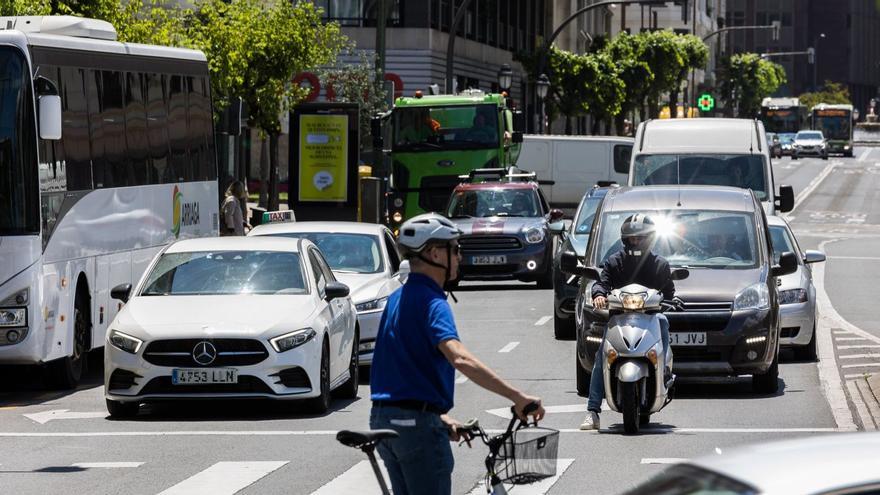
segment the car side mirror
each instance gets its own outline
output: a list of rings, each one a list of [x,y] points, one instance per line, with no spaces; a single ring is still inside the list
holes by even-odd
[[[397,275],[401,283],[404,283],[408,277],[410,273],[410,264],[409,260],[402,260],[399,266],[398,270]]]
[[[62,136],[62,114],[61,97],[57,95],[41,95],[38,100],[39,112],[39,129],[41,138],[47,140],[60,140]]]
[[[780,185],[780,194],[775,198],[780,212],[790,212],[794,207],[795,199],[793,190],[792,186],[788,185]]]
[[[111,289],[111,293],[110,294],[112,299],[120,300],[124,303],[128,302],[132,288],[131,284],[126,283],[118,285]]]
[[[813,250],[808,250],[804,252],[803,261],[808,264],[826,261],[826,256],[824,252]]]
[[[338,298],[346,297],[349,295],[350,291],[349,287],[341,282],[336,281],[327,283],[325,290],[325,298],[328,302]]]
[[[511,134],[511,142],[515,144],[522,143],[523,141],[523,133],[519,131],[516,131]]]
[[[675,281],[683,280],[689,277],[689,270],[685,268],[675,268],[671,270],[670,278]]]
[[[551,232],[549,233],[557,235],[562,234],[566,231],[565,221],[556,221],[548,225],[548,230]]]
[[[785,251],[780,257],[779,264],[772,267],[771,270],[771,276],[778,277],[793,273],[797,270],[798,266],[797,256],[793,252]]]
[[[563,210],[557,209],[552,209],[549,213],[549,217],[551,222],[555,222],[563,218],[564,214]]]

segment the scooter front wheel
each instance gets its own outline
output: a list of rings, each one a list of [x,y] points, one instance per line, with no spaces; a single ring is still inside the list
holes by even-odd
[[[636,434],[639,432],[641,411],[640,410],[639,383],[621,383],[621,401],[624,424],[624,430],[626,434]]]

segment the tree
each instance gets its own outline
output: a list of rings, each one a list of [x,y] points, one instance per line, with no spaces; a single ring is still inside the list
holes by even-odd
[[[687,65],[685,55],[679,46],[676,33],[666,30],[641,32],[635,36],[638,38],[640,51],[637,56],[649,66],[654,76],[651,82],[646,85],[644,104],[647,108],[647,115],[642,111],[641,119],[646,121],[646,117],[655,118],[659,117],[659,102],[661,95],[680,84],[682,71]]]
[[[674,118],[677,112],[678,102],[678,98],[681,82],[686,79],[689,71],[704,68],[708,61],[709,53],[707,45],[698,37],[689,34],[685,35],[678,35],[675,40],[682,57],[683,65],[680,67],[679,72],[672,85],[668,88],[670,115]]]
[[[758,115],[762,99],[770,95],[786,82],[785,69],[780,65],[761,58],[757,53],[742,53],[721,60],[719,71],[722,97],[727,101],[728,111],[735,108],[735,115],[742,117],[752,118]]]
[[[197,21],[188,25],[188,36],[194,45],[205,53],[208,60],[215,106],[219,110],[226,107],[232,98],[241,97],[249,110],[248,125],[260,129],[269,139],[269,175],[263,183],[268,185],[268,199],[261,193],[261,205],[267,204],[268,209],[277,209],[278,140],[281,130],[280,115],[306,96],[306,91],[290,84],[294,75],[305,70],[332,63],[348,43],[336,23],[323,23],[320,11],[310,2],[276,2],[268,0],[203,0],[197,7]]]
[[[623,96],[620,112],[616,115],[615,124],[617,134],[622,134],[626,116],[641,105],[647,95],[647,91],[654,79],[654,75],[649,65],[641,59],[641,38],[622,32],[607,44],[603,50],[617,65],[619,78],[623,84]]]
[[[799,101],[809,109],[820,103],[833,104],[852,104],[848,88],[842,84],[826,80],[824,86],[821,91],[804,93],[799,96]]]

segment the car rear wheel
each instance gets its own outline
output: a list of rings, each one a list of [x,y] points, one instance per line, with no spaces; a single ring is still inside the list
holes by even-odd
[[[571,340],[574,338],[576,331],[574,318],[560,318],[558,315],[554,314],[554,335],[556,340]]]
[[[753,375],[752,381],[753,391],[764,394],[770,394],[778,392],[778,373],[779,353],[777,348],[776,356],[775,354],[772,364],[764,374],[757,374]]]
[[[576,354],[575,360],[576,362],[576,382],[577,394],[582,397],[588,397],[591,377],[591,373],[584,369],[579,359]]]
[[[134,417],[138,414],[139,406],[138,402],[123,402],[106,399],[106,406],[111,418],[121,419]]]
[[[816,329],[814,324],[812,332],[811,339],[807,345],[803,346],[795,347],[794,350],[796,358],[800,361],[813,362],[817,360],[817,346]]]
[[[311,413],[320,414],[326,413],[330,406],[331,397],[330,390],[330,371],[329,346],[326,339],[323,344],[319,376],[319,384],[320,396],[308,400],[307,404],[307,408]]]
[[[359,347],[359,335],[356,330],[349,366],[349,379],[336,390],[340,398],[351,399],[357,398],[358,394],[359,376],[358,351]]]

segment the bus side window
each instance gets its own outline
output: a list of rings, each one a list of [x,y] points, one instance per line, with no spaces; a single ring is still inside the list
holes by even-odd
[[[60,154],[64,162],[66,189],[72,191],[92,189],[92,181],[90,157],[88,106],[84,84],[84,70],[70,67],[61,67],[60,72],[60,80],[59,89],[62,99],[62,138],[59,146],[64,150]]]
[[[193,181],[193,168],[188,155],[187,122],[187,106],[186,89],[183,76],[171,75],[169,79],[169,86],[168,113],[169,119],[168,124],[171,155],[171,163],[177,173],[179,181]]]
[[[125,130],[127,154],[133,172],[136,185],[144,185],[156,182],[150,175],[151,168],[149,162],[149,149],[146,128],[146,115],[143,78],[141,74],[136,72],[128,72],[124,74],[126,79],[125,92]]]
[[[148,146],[153,170],[152,176],[156,183],[167,183],[176,182],[177,178],[170,166],[168,158],[169,152],[167,126],[167,107],[165,94],[166,76],[159,74],[152,73],[146,75],[147,96],[146,101]]]
[[[197,76],[188,76],[187,80],[189,89],[188,121],[189,129],[189,150],[192,163],[194,167],[194,179],[202,181],[216,179],[216,171],[212,167],[213,155],[212,116],[206,78]]]
[[[110,187],[112,183],[109,179],[110,170],[106,162],[107,158],[105,148],[103,105],[100,98],[100,89],[102,82],[101,71],[89,69],[85,74],[85,86],[88,103],[89,127],[89,133],[91,145],[91,159],[93,184],[94,188]]]

